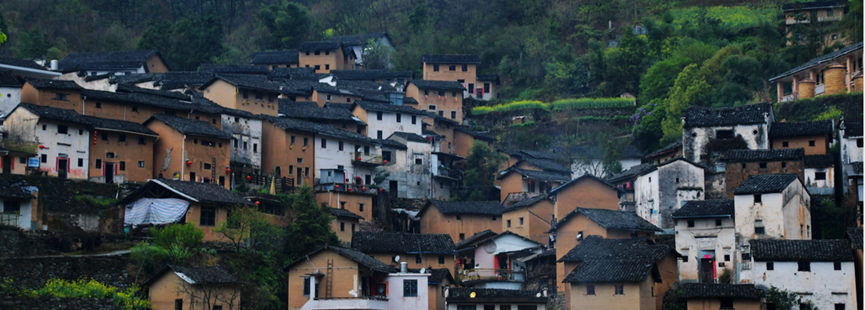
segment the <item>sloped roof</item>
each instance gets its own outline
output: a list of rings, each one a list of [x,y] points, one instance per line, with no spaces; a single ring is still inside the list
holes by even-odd
[[[425,112],[416,109],[408,106],[403,106],[390,104],[386,104],[367,101],[361,100],[363,101],[356,101],[354,104],[368,111],[377,111],[395,113],[403,113],[415,115],[421,115],[426,116]]]
[[[42,70],[48,70],[44,67],[39,65],[35,62],[31,60],[28,60],[10,57],[0,56],[0,64],[11,66]]]
[[[329,250],[333,251],[339,255],[347,258],[374,271],[386,273],[391,273],[396,271],[396,268],[379,261],[372,257],[361,252],[352,249],[325,245],[325,246],[309,253],[289,264],[283,267],[283,270],[287,270],[291,267],[297,264],[308,261],[309,258],[324,250]]]
[[[837,51],[814,58],[805,63],[783,73],[770,79],[769,82],[773,83],[778,80],[821,64],[833,61],[838,58],[842,57],[855,51],[863,49],[863,42],[861,41],[842,48]]]
[[[823,1],[803,2],[787,3],[783,4],[782,9],[784,11],[806,10],[810,10],[822,8],[828,8],[845,7],[847,2],[845,1],[834,0],[830,1]]]
[[[85,125],[90,125],[90,122],[84,117],[71,109],[64,109],[38,105],[21,102],[15,109],[21,108],[27,110],[41,118],[49,119],[59,121],[75,123]]]
[[[163,73],[155,74],[155,84],[158,83],[162,89],[176,89],[202,85],[210,80],[214,74],[213,72],[192,71],[172,71]],[[131,83],[137,83],[136,81]]]
[[[579,214],[585,215],[586,217],[605,229],[616,229],[634,231],[661,231],[661,229],[632,212],[622,211],[617,211],[602,209],[593,209],[577,207],[571,212],[556,223],[550,231],[554,231],[558,226],[562,225]]]
[[[181,133],[188,135],[211,137],[223,139],[232,139],[231,135],[226,133],[207,122],[198,120],[160,114],[154,114],[151,118],[144,122],[145,125],[154,119],[160,120],[170,127]]]
[[[850,241],[853,248],[861,250],[863,249],[863,228],[858,228],[852,227],[846,229],[846,234]]]
[[[626,180],[632,179],[646,171],[648,171],[655,168],[655,165],[650,163],[643,164],[637,165],[623,171],[622,172],[611,177],[606,181],[610,182],[615,183]]]
[[[725,298],[748,299],[761,299],[765,295],[763,291],[759,289],[753,284],[737,284],[715,283],[710,284],[706,283],[683,283],[680,288],[682,292],[682,297],[687,299],[708,298]]]
[[[417,254],[454,254],[454,243],[449,234],[426,234],[383,232],[354,232],[352,236],[351,248],[364,253],[394,253]]]
[[[359,122],[350,111],[344,109],[324,108],[319,107],[316,103],[312,102],[312,104],[299,103],[280,98],[279,103],[279,109],[278,113],[283,117],[311,120],[334,121]]]
[[[465,90],[465,87],[461,84],[455,81],[449,81],[427,80],[422,80],[416,79],[409,82],[415,85],[420,89],[444,90],[447,91],[459,91],[461,92]]]
[[[182,278],[187,281],[192,281],[192,284],[224,284],[237,283],[238,281],[229,273],[223,269],[217,266],[199,267],[187,267],[176,265],[168,265],[168,267],[179,274],[183,274]]]
[[[823,155],[805,155],[804,162],[806,168],[826,168],[833,167],[835,163],[835,159],[833,155],[829,154]]]
[[[118,83],[117,85],[116,92],[125,93],[136,93],[162,97],[180,100],[188,101],[192,100],[190,96],[181,92],[176,91],[172,91],[157,89],[153,89],[141,88],[136,86],[132,84],[124,83]]]
[[[647,261],[625,260],[604,261],[600,260],[591,260],[580,264],[569,274],[564,278],[563,283],[598,283],[621,282],[643,282],[654,270],[657,274],[657,268],[654,262]],[[656,277],[658,283],[661,277]]]
[[[450,287],[448,290],[448,297],[445,299],[449,302],[469,301],[476,302],[488,302],[492,301],[499,302],[516,302],[545,303],[548,297],[535,297],[542,291],[538,290],[520,290],[468,287],[464,288],[458,287]],[[471,296],[474,292],[474,297]]]
[[[404,150],[407,150],[407,146],[397,141],[392,140],[388,139],[376,139],[377,142],[383,146],[381,147],[387,147]]]
[[[448,268],[439,268],[437,269],[425,269],[426,273],[430,275],[428,279],[428,285],[438,285],[442,284],[447,279],[451,284],[456,283]],[[412,273],[419,273],[421,268],[408,268],[408,271]]]
[[[523,157],[520,161],[536,167],[542,169],[543,171],[556,172],[570,173],[571,171],[569,168],[554,161],[549,159],[542,159],[527,157]],[[515,166],[519,163],[515,163],[514,166]]]
[[[299,55],[297,50],[286,50],[282,51],[272,51],[256,52],[251,55],[252,59],[250,63],[254,65],[275,64],[295,64],[299,62]]]
[[[535,179],[546,182],[549,181],[561,182],[565,182],[570,180],[570,174],[568,173],[541,171],[521,169],[517,168],[511,167],[501,173],[496,179],[504,179],[507,174],[513,173],[517,173],[525,177]]]
[[[796,122],[777,122],[773,123],[770,130],[769,137],[773,139],[777,138],[794,137],[801,137],[825,135],[833,135],[833,120],[826,120],[824,121]]]
[[[455,245],[455,249],[462,249],[470,245],[476,244],[483,241],[490,239],[490,238],[498,235],[498,234],[489,229],[483,231],[475,233],[475,234],[459,242]]]
[[[388,80],[400,78],[405,78],[409,79],[413,77],[413,71],[399,71],[377,70],[331,70],[330,74],[340,80]]]
[[[122,204],[127,204],[137,199],[151,187],[156,186],[167,188],[173,191],[192,198],[201,202],[231,205],[248,205],[252,204],[241,196],[215,184],[186,181],[181,181],[165,179],[154,179],[130,193],[119,202]]]
[[[479,131],[474,130],[467,126],[466,126],[459,125],[454,127],[454,130],[457,131],[465,133],[471,136],[476,139],[482,140],[490,142],[495,142],[496,140],[495,138],[485,133],[477,132]]]
[[[604,180],[594,176],[590,174],[585,174],[577,178],[573,179],[559,187],[556,188],[551,191],[551,194],[563,189],[582,180],[588,180],[590,179],[595,180],[603,184],[613,188],[617,190],[618,192],[618,188],[614,185]]]
[[[421,60],[425,63],[434,64],[481,64],[478,55],[460,54],[454,54],[450,55],[424,55]]]
[[[686,110],[684,128],[736,125],[759,124],[766,123],[764,113],[772,113],[772,107],[771,103],[759,103],[734,107],[722,108],[710,108],[695,106],[691,106]]]
[[[861,122],[854,122],[850,121],[852,122],[845,122],[845,127],[844,136],[845,138],[852,137],[861,137],[863,134],[863,123]]]
[[[724,155],[724,160],[728,162],[754,162],[775,161],[804,160],[805,152],[803,148],[793,148],[789,149],[763,149],[757,150],[741,149],[727,150]]]
[[[139,123],[113,119],[101,118],[90,116],[83,116],[81,117],[92,126],[97,129],[107,130],[111,131],[112,130],[127,131],[141,134],[157,136],[157,133]]]
[[[317,123],[293,118],[287,118],[267,117],[266,119],[283,129],[300,130],[298,131],[312,132],[321,135],[358,142],[370,145],[375,145],[377,141],[360,134],[340,129],[330,125]]]
[[[503,209],[501,205],[498,201],[453,201],[433,200],[429,200],[428,205],[423,208],[419,214],[422,214],[428,206],[434,206],[442,213],[446,215],[461,215],[465,214],[476,215],[489,215],[496,216],[501,215]]]
[[[227,65],[205,64],[201,64],[199,68],[199,72],[210,72],[216,74],[237,74],[260,75],[266,75],[270,72],[267,67],[262,65]]]
[[[825,239],[823,240],[750,240],[751,252],[752,257],[757,261],[854,261],[854,256],[850,241],[846,239]]]
[[[488,81],[495,82],[496,84],[500,83],[499,75],[495,74],[477,74],[476,79],[479,81]]]
[[[82,90],[83,88],[73,81],[65,80],[58,80],[44,79],[32,77],[25,77],[25,80],[32,86],[37,89],[53,89],[76,90]]]
[[[342,45],[341,43],[332,41],[319,41],[315,42],[306,42],[302,43],[298,50],[298,51],[302,52],[313,51],[326,51],[339,49]]]
[[[208,87],[209,85],[217,80],[223,80],[237,87],[258,90],[274,92],[281,92],[279,84],[269,81],[266,76],[260,75],[223,74],[217,74],[210,80],[198,88],[202,90]]]
[[[20,88],[23,86],[23,82],[18,79],[15,74],[9,71],[0,70],[0,87],[5,87]]]
[[[344,217],[357,219],[361,220],[365,219],[363,217],[345,209],[329,208],[330,213],[336,217]]]
[[[659,244],[651,244],[651,240],[647,237],[626,239],[606,239],[599,236],[588,236],[558,261],[563,262],[581,262],[564,280],[563,283],[581,283],[592,282],[596,283],[619,282],[640,282],[646,280],[648,276],[652,275],[656,282],[661,282],[655,262],[674,250],[671,246]]]
[[[124,69],[137,68],[143,66],[148,69],[145,65],[146,61],[153,55],[159,55],[158,51],[154,50],[128,50],[126,51],[92,52],[71,54],[58,62],[58,71],[63,72],[71,72],[81,70],[103,70],[110,71],[120,69]]]
[[[0,198],[22,200],[26,200],[34,197],[27,191],[18,186],[11,184],[8,180],[4,178],[0,178]]]
[[[394,136],[402,138],[406,140],[406,141],[418,143],[431,144],[431,140],[425,138],[421,136],[414,133],[406,132],[393,132],[391,136],[392,137]]]
[[[718,199],[716,200],[694,200],[688,201],[679,209],[672,213],[672,218],[704,218],[727,217],[733,217],[735,209],[735,204],[733,199]]]
[[[681,139],[671,143],[646,156],[646,158],[651,158],[669,153],[676,150],[677,149],[682,147],[682,143]]]
[[[305,80],[317,82],[317,79],[321,76],[315,72],[315,68],[300,67],[294,68],[288,68],[278,67],[272,69],[268,74],[268,79],[274,81],[282,79],[299,80]]]
[[[375,40],[388,37],[387,32],[372,32],[374,33],[358,34],[354,35],[336,36],[324,40],[326,41],[339,42],[346,45],[365,45],[370,40]]]
[[[141,92],[129,93],[131,92],[112,92],[84,89],[81,94],[89,100],[101,100],[119,102],[132,103],[169,109],[175,110],[196,111],[215,114],[222,113],[224,108],[213,102],[199,96],[195,96],[184,100],[175,99],[160,95],[153,95]]]
[[[507,207],[502,212],[505,213],[522,209],[533,206],[535,204],[545,200],[551,200],[547,195],[540,195],[528,198],[527,198],[517,202]]]
[[[786,189],[789,184],[798,179],[797,174],[768,174],[766,175],[752,175],[737,187],[733,190],[735,195],[744,194],[767,193],[779,193],[785,189]]]

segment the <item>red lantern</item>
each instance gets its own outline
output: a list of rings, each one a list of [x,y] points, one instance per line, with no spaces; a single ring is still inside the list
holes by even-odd
[[[356,176],[356,179],[361,179],[361,177],[360,176]]]
[[[192,162],[191,160],[187,160],[186,164],[188,165],[186,166],[191,166]]]
[[[39,145],[40,150],[41,149],[44,149],[46,147],[43,145]]]
[[[357,159],[357,161],[361,161],[361,157],[357,157],[356,161]]]
[[[231,169],[230,168],[226,168],[226,173],[229,174],[231,173]]]
[[[387,160],[384,160],[383,163],[386,164],[387,164]]]
[[[340,188],[340,185],[336,184],[338,185],[335,185],[335,188],[338,189]]]
[[[366,187],[362,187],[362,191],[366,191]]]
[[[380,192],[383,192],[383,190],[384,189],[380,188]]]
[[[350,186],[347,190],[349,192],[353,191],[352,190]]]
[[[255,202],[256,205],[260,205],[260,202],[258,201]]]
[[[251,176],[246,176],[246,180],[249,181],[251,180]]]

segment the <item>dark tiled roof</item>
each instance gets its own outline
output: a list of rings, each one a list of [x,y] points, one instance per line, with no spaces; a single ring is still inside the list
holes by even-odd
[[[26,109],[32,113],[42,118],[54,120],[81,124],[86,125],[90,125],[90,122],[84,117],[73,110],[69,109],[64,109],[45,106],[41,106],[22,102],[16,107]]]
[[[111,75],[109,78],[109,83],[115,84],[116,83],[123,83],[136,84],[150,81],[154,81],[161,75],[166,73],[161,73],[157,74],[153,73],[135,73],[137,74]]]
[[[517,300],[528,302],[537,302],[542,303],[546,302],[547,297],[535,297],[542,291],[526,290],[494,289],[492,288],[478,288],[468,287],[464,288],[452,287],[448,289],[448,302],[454,302],[463,300],[470,301],[481,302],[485,301],[487,302],[491,301],[510,302]],[[475,297],[471,297],[472,293],[474,293]]]
[[[367,101],[356,101],[355,104],[368,111],[378,111],[394,113],[403,113],[417,115],[426,115],[424,112],[408,106],[404,106],[371,102]]]
[[[498,235],[498,234],[489,229],[482,231],[475,234],[470,237],[463,240],[456,244],[455,247],[457,249],[462,249],[467,247],[471,245],[474,245],[487,240]]]
[[[776,122],[772,124],[769,136],[771,138],[798,137],[825,135],[832,135],[833,131],[833,121],[829,120],[823,121],[799,122]]]
[[[394,253],[417,254],[454,254],[454,243],[449,234],[424,234],[404,233],[382,232],[354,232],[352,236],[351,247],[355,250],[366,253]]]
[[[330,73],[335,77],[340,80],[390,80],[400,78],[404,78],[411,79],[413,75],[413,71],[399,71],[377,70],[331,70]]]
[[[410,142],[421,143],[430,144],[431,142],[430,140],[416,134],[407,132],[395,132],[390,136],[394,136],[399,137],[405,139]]]
[[[452,284],[456,283],[448,268],[440,268],[438,269],[426,269],[425,272],[431,276],[428,279],[428,285],[438,285],[443,284],[445,280]],[[421,268],[408,268],[408,271],[414,273],[419,273]]]
[[[539,159],[554,160],[558,158],[555,153],[547,152],[543,151],[527,150],[521,150],[518,152],[522,154],[524,158],[527,156],[533,158]]]
[[[82,90],[83,88],[73,81],[65,80],[55,80],[45,79],[30,77],[26,77],[25,80],[32,86],[37,89],[53,89],[76,90]]]
[[[806,10],[810,10],[822,8],[828,8],[845,7],[847,2],[843,1],[833,0],[835,1],[819,1],[807,2],[785,3],[782,7],[783,11]]]
[[[21,88],[23,84],[16,76],[15,74],[10,71],[0,71],[0,87],[4,87]]]
[[[149,180],[145,185],[140,187],[119,201],[122,204],[126,204],[135,200],[152,187],[157,186],[163,187],[159,183],[163,184],[169,188],[202,202],[230,205],[248,205],[252,204],[241,196],[215,184],[165,179]]]
[[[579,264],[571,273],[567,275],[563,281],[565,283],[598,283],[621,282],[641,282],[647,279],[652,271],[657,269],[654,262],[646,261],[624,260],[607,261],[597,260],[591,260]]]
[[[734,215],[735,207],[734,200],[729,199],[717,200],[697,200],[687,201],[680,209],[675,211],[672,215],[673,218],[702,218],[725,217],[731,217]]]
[[[268,74],[268,78],[272,80],[282,79],[299,80],[308,80],[316,82],[322,75],[315,73],[315,68],[307,68],[303,67],[293,68],[283,68],[275,68]]]
[[[324,108],[320,108],[316,103],[312,102],[312,104],[299,104],[292,101],[288,101],[284,99],[280,99],[279,104],[279,114],[284,117],[311,120],[334,121],[340,121],[353,122],[357,121],[350,111],[344,109]]]
[[[845,129],[844,136],[845,138],[850,137],[861,137],[863,134],[863,123],[861,122],[845,122]]]
[[[330,125],[317,123],[308,121],[290,118],[286,118],[268,117],[267,119],[283,129],[300,130],[298,131],[312,132],[321,135],[363,143],[371,145],[376,144],[376,140],[371,139],[363,135],[353,132],[343,130]]]
[[[824,155],[805,155],[804,162],[806,168],[826,168],[833,167],[835,163],[835,160],[832,154],[826,154]]]
[[[497,216],[501,214],[503,209],[501,205],[498,201],[453,201],[431,200],[428,203],[436,207],[440,212],[446,215],[459,215],[464,214],[487,215]]]
[[[337,217],[345,217],[357,219],[361,220],[365,219],[361,216],[344,209],[330,208],[329,208],[332,215],[333,215]]]
[[[388,36],[387,32],[373,32],[375,33],[359,34],[355,35],[337,36],[326,39],[325,41],[338,42],[348,45],[365,45],[370,40],[375,40],[387,37]]]
[[[415,85],[420,89],[444,90],[449,91],[459,91],[461,92],[465,90],[465,87],[461,84],[455,81],[448,81],[426,80],[418,80],[416,79],[409,82]]]
[[[424,55],[421,60],[425,63],[436,64],[480,64],[479,56],[475,55],[461,54],[463,55]]]
[[[656,261],[661,259],[673,250],[672,246],[657,244],[651,244],[651,240],[647,237],[626,239],[606,239],[599,236],[588,236],[559,260],[559,262],[579,262],[580,264],[564,279],[563,283],[576,283],[593,282],[597,283],[612,282],[640,282],[646,279],[652,273],[657,272]],[[654,274],[657,281],[660,274]]]
[[[281,92],[279,84],[269,81],[266,76],[258,75],[221,74],[217,74],[213,79],[202,85],[199,89],[204,89],[216,80],[220,79],[225,81],[240,88],[244,88],[258,90],[273,92]]]
[[[523,157],[521,161],[525,162],[532,166],[539,168],[545,171],[554,172],[558,172],[569,173],[571,172],[569,168],[556,162],[552,160],[546,159],[540,159],[527,157]]]
[[[535,204],[544,200],[549,200],[549,197],[545,195],[539,195],[537,196],[528,198],[517,202],[507,207],[503,211],[503,213],[509,212],[529,207]]]
[[[526,177],[543,181],[565,182],[570,180],[570,173],[563,173],[542,171],[528,170],[516,168],[508,168],[505,172],[501,173],[497,179],[503,179],[507,174],[512,173],[518,173]]]
[[[688,128],[736,125],[759,124],[766,123],[764,113],[772,113],[772,105],[769,103],[761,103],[725,108],[710,108],[695,106],[689,107],[685,113],[685,122],[683,127]]]
[[[4,178],[0,178],[0,198],[11,199],[15,199],[26,200],[34,197],[27,191],[18,186],[11,184],[8,180]]]
[[[175,265],[169,265],[167,266],[177,273],[183,274],[187,278],[194,282],[193,284],[229,284],[238,282],[232,275],[223,269],[217,266],[199,267],[186,267]]]
[[[154,114],[145,124],[154,119],[160,120],[170,127],[181,133],[188,135],[203,136],[224,139],[231,139],[231,136],[210,124],[210,123],[203,121],[160,114]]]
[[[498,83],[499,83],[499,76],[496,74],[478,74],[475,78],[479,81],[492,81]]]
[[[141,88],[130,84],[122,83],[118,83],[117,86],[116,92],[127,93],[138,93],[169,98],[173,99],[189,101],[190,100],[190,96],[180,92],[163,90]]]
[[[89,100],[101,100],[117,102],[132,103],[175,110],[183,110],[188,111],[190,110],[216,114],[221,113],[224,108],[210,101],[203,98],[195,97],[191,98],[192,101],[174,99],[163,96],[158,96],[142,93],[130,93],[90,90],[84,89],[81,94]]]
[[[675,151],[677,149],[682,147],[682,143],[681,140],[679,140],[671,143],[665,146],[651,154],[647,155],[646,154],[646,158],[651,158]]]
[[[157,50],[130,50],[126,51],[119,51],[97,52],[81,53],[71,54],[58,62],[58,71],[65,72],[70,72],[89,69],[110,71],[118,69],[123,69],[136,68],[144,66],[146,68],[145,63],[152,55],[158,55]]]
[[[495,138],[485,133],[484,133],[474,130],[467,126],[457,126],[453,128],[456,131],[462,132],[467,134],[471,136],[476,139],[482,140],[490,142],[495,142],[496,140]]]
[[[606,229],[616,229],[634,231],[660,231],[661,229],[632,212],[624,211],[617,211],[602,209],[592,209],[577,207],[570,213],[557,222],[551,231],[555,230],[557,226],[561,225],[580,214],[582,214],[600,226]]]
[[[383,146],[381,147],[387,147],[404,150],[407,150],[407,146],[397,141],[386,139],[376,139],[377,142]]]
[[[648,171],[655,168],[655,165],[650,163],[640,164],[641,165],[634,166],[624,171],[609,178],[608,181],[614,183],[618,182],[632,179],[646,171]]]
[[[805,63],[783,73],[768,80],[772,83],[779,79],[781,79],[799,72],[824,63],[831,62],[840,57],[842,57],[855,51],[863,49],[863,42],[862,41],[843,48],[842,48],[837,51],[814,58]]]
[[[682,292],[682,297],[687,299],[708,298],[726,298],[749,299],[761,299],[764,294],[762,290],[756,288],[754,284],[729,284],[719,283],[715,284],[699,283],[684,283],[680,288]]]
[[[210,72],[194,71],[172,71],[168,72],[156,74],[155,81],[160,85],[162,89],[176,89],[202,85],[207,82],[213,77],[214,73]]]
[[[310,253],[307,254],[282,268],[287,271],[290,267],[299,263],[306,262],[312,256],[324,250],[331,250],[338,254],[351,260],[374,271],[386,273],[391,273],[396,271],[396,268],[381,262],[370,256],[355,250],[346,248],[325,245],[325,246]]]
[[[326,51],[339,49],[341,47],[341,43],[337,42],[329,41],[320,41],[316,42],[306,42],[302,43],[298,50],[301,52],[314,51]]]
[[[575,179],[569,181],[561,186],[556,188],[551,191],[551,194],[563,189],[582,180],[587,180],[592,179],[597,181],[605,185],[613,188],[617,190],[618,192],[618,187],[617,189],[615,185],[608,182],[592,175],[590,174],[585,174]]]
[[[209,72],[217,74],[242,74],[261,75],[265,75],[269,73],[269,71],[266,66],[240,65],[224,65],[206,64],[202,64],[199,68],[199,72]]]
[[[299,62],[299,55],[297,50],[288,50],[284,51],[275,51],[257,52],[251,55],[252,59],[250,63],[254,65],[275,64],[295,64]]]
[[[740,149],[730,150],[724,153],[724,160],[728,162],[751,162],[780,161],[803,160],[805,156],[804,148],[796,148],[794,149],[762,149],[758,150]]]
[[[48,70],[44,67],[39,65],[33,61],[29,60],[7,57],[0,56],[0,64],[19,67],[42,70]]]
[[[856,228],[853,227],[849,228],[848,227],[846,232],[847,236],[850,240],[851,244],[854,249],[859,249],[859,250],[863,249],[863,228]]]
[[[96,129],[126,131],[149,135],[158,135],[157,133],[139,123],[113,119],[101,118],[90,116],[80,116]]]
[[[287,99],[279,99],[279,104],[282,109],[283,105],[287,108],[292,108],[296,107],[303,108],[319,108],[318,103],[314,101],[294,101]],[[350,104],[346,104],[349,105],[350,107]]]
[[[804,260],[811,261],[853,261],[854,257],[850,241],[846,239],[829,239],[825,240],[750,240],[751,252],[753,258],[757,261],[800,261]]]
[[[751,175],[740,185],[734,189],[734,195],[744,194],[767,193],[779,193],[784,190],[787,186],[799,177],[795,174],[770,174],[766,175]]]

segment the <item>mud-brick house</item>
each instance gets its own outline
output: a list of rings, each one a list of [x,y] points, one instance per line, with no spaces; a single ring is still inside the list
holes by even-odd
[[[408,268],[432,268],[439,269],[446,268],[450,269],[454,267],[454,259],[455,251],[454,242],[448,234],[422,234],[391,232],[354,232],[351,242],[351,248],[369,255],[383,263],[397,266],[401,263],[407,263]]]
[[[786,173],[791,173],[795,174],[802,180],[804,180],[805,162],[805,153],[803,148],[796,148],[794,149],[734,150],[730,150],[724,153],[726,197],[731,198],[735,197],[733,191],[747,179],[751,176],[756,175],[760,175]]]
[[[832,120],[826,120],[824,121],[798,122],[776,122],[772,124],[769,136],[771,143],[772,149],[804,148],[805,155],[823,155],[829,153],[829,147],[833,142],[834,124]]]
[[[22,229],[29,230],[40,228],[35,226],[38,221],[37,214],[34,209],[36,198],[30,191],[15,184],[4,178],[0,178],[0,225],[12,226],[16,226]]]
[[[683,256],[679,266],[679,275],[681,281],[696,281],[702,283],[716,283],[718,277],[726,272],[733,273],[735,269],[735,255],[736,241],[734,217],[735,207],[734,200],[730,199],[710,200],[686,201],[683,206],[672,214],[675,226],[675,242],[676,250]]]
[[[123,208],[124,225],[128,226],[157,225],[162,225],[174,223],[191,223],[204,230],[204,241],[218,241],[223,240],[223,236],[212,231],[227,220],[229,209],[240,206],[255,206],[241,196],[215,184],[164,179],[151,179],[145,184],[121,199],[119,203]]]
[[[752,284],[700,283],[686,283],[681,285],[682,298],[687,299],[687,309],[692,310],[740,309],[745,310],[762,310],[762,302],[765,292]]]
[[[5,115],[21,102],[21,92],[24,82],[23,77],[32,77],[50,79],[58,77],[62,74],[57,72],[51,71],[31,60],[20,59],[11,57],[0,57],[0,95],[0,115]]]
[[[672,233],[674,226],[671,214],[682,206],[683,201],[692,200],[705,200],[705,174],[703,166],[683,158],[679,158],[657,165],[638,174],[634,183],[634,194],[635,210],[637,214],[655,225]]]
[[[74,82],[66,80],[53,80],[29,77],[25,79],[25,82],[21,89],[21,102],[25,102],[43,106],[67,109],[72,109],[78,113],[82,113],[82,97],[81,95],[83,88]]]
[[[358,58],[356,53],[350,47],[345,46],[340,42],[317,41],[319,42],[304,42],[298,49],[299,55],[298,59],[299,67],[314,68],[316,73],[328,73],[332,70],[348,70],[355,69],[355,62]]]
[[[523,197],[532,197],[547,194],[570,180],[570,172],[548,171],[533,168],[525,169],[514,166],[499,173],[496,179],[501,182],[500,195],[501,202],[514,201]]]
[[[750,257],[742,264],[750,266],[749,274],[742,274],[741,282],[749,282],[758,286],[775,287],[797,293],[802,298],[802,302],[809,302],[818,309],[853,309],[857,308],[855,258],[849,240],[843,239],[831,240],[750,240]]]
[[[518,235],[542,244],[549,244],[549,236],[548,232],[552,226],[554,207],[554,203],[551,198],[545,195],[542,195],[522,200],[504,208],[502,212],[502,231],[510,231]]]
[[[854,74],[862,71],[863,43],[859,41],[836,51],[814,58],[767,81],[776,85],[777,99],[779,103],[798,99],[804,99],[822,95],[837,94],[845,92],[851,92],[855,81]],[[808,10],[825,9],[824,5],[829,4],[837,5],[834,16],[819,16],[820,20],[841,20],[842,12],[842,7],[847,5],[842,1],[814,1],[806,4],[801,2],[802,7],[813,7]],[[787,21],[788,25],[800,22],[790,19],[796,12],[787,12],[788,6],[798,7],[800,3],[784,5],[785,13],[789,14]],[[838,33],[831,34],[836,38],[828,37],[828,32],[826,42],[837,40]],[[807,23],[809,21],[805,20],[801,22]]]
[[[272,70],[275,68],[296,68],[299,64],[299,54],[297,50],[285,50],[283,51],[271,51],[257,52],[252,54],[250,64],[256,66],[265,66]]]
[[[617,187],[610,183],[591,175],[585,175],[578,178],[574,179],[555,189],[551,193],[551,197],[554,202],[554,218],[560,220],[572,213],[577,207],[618,211],[618,200],[621,192]]]
[[[546,290],[521,290],[490,288],[458,287],[451,287],[446,290],[444,296],[447,303],[447,310],[480,309],[500,310],[513,309],[520,309],[543,310],[547,309],[547,303],[549,299]]]
[[[120,85],[116,92],[112,92],[86,89],[81,92],[84,99],[82,114],[92,116],[122,120],[142,123],[155,114],[171,115],[210,122],[214,126],[221,128],[221,120],[220,115],[222,107],[200,96],[191,97],[178,92],[145,89]]]
[[[770,148],[769,134],[771,125],[774,121],[774,116],[771,103],[760,103],[727,108],[709,108],[693,106],[686,111],[683,123],[683,153],[685,158],[694,162],[708,162],[718,157],[721,153],[732,145],[743,144],[738,147],[754,150]]]
[[[70,54],[58,62],[57,71],[64,73],[64,76],[78,73],[83,71],[88,76],[92,76],[101,75],[109,73],[140,74],[145,73],[160,73],[170,71],[160,53],[156,50],[128,50],[124,51],[90,52]]]
[[[312,186],[316,171],[314,170],[315,150],[313,146],[318,124],[307,121],[287,118],[268,117],[263,120],[262,129],[262,144],[268,146],[262,150],[262,170],[275,176],[293,178],[297,186],[306,185]]]
[[[413,71],[394,71],[371,69],[373,70],[331,70],[330,74],[338,81],[366,81],[378,83],[385,83],[393,85],[399,89],[403,88],[407,82],[412,80],[413,76]]]
[[[608,239],[598,236],[589,236],[559,259],[560,263],[571,264],[575,266],[563,279],[563,285],[570,287],[570,293],[566,298],[568,309],[628,309],[657,310],[662,308],[662,301],[667,292],[678,279],[677,264],[678,253],[669,245],[655,244],[648,237],[624,239]]]
[[[420,110],[427,111],[456,121],[461,124],[464,116],[463,105],[463,93],[466,89],[462,84],[452,81],[420,80],[415,79],[409,82],[406,88],[405,98],[414,98],[417,104],[406,102],[404,104]]]
[[[335,232],[340,241],[347,243],[352,243],[352,236],[359,228],[359,224],[361,220],[365,220],[365,218],[346,209],[342,209],[330,207],[329,210],[333,218],[331,221],[331,230]]]
[[[89,180],[93,182],[108,183],[144,182],[154,177],[153,173],[154,169],[153,154],[154,144],[159,138],[158,134],[139,123],[119,120],[86,116],[81,116],[91,124],[91,135],[89,171]]]
[[[258,75],[222,74],[216,74],[211,80],[199,87],[199,89],[204,95],[204,97],[224,107],[234,109],[246,111],[255,114],[261,114],[274,116],[278,116],[278,99],[282,92],[279,84],[269,81],[266,76]]]
[[[502,230],[501,217],[503,208],[498,201],[475,201],[457,202],[434,200],[428,200],[426,204],[421,208],[416,217],[420,219],[420,233],[425,234],[449,234],[452,240],[461,241],[481,231],[488,230],[498,233]]]
[[[477,67],[480,63],[480,58],[476,55],[425,55],[422,57],[423,65],[423,80],[440,81],[451,81],[459,83],[464,87],[463,96],[467,98],[470,96],[475,97],[477,86]],[[483,94],[483,89],[481,86],[481,94]]]
[[[240,309],[241,298],[240,289],[240,282],[229,273],[218,266],[198,267],[188,267],[176,265],[167,265],[144,283],[148,290],[148,296],[153,310],[198,309]]]
[[[479,141],[486,144],[487,148],[493,149],[493,145],[496,141],[496,138],[485,133],[483,133],[473,130],[467,126],[458,126],[460,125],[454,127],[453,132],[453,144],[452,153],[462,157],[466,157],[471,153],[471,149],[475,141]]]
[[[21,103],[5,117],[3,127],[5,139],[20,141],[26,144],[32,143],[38,145],[37,156],[38,160],[31,160],[25,165],[43,174],[63,178],[86,180],[88,176],[88,167],[90,160],[91,123],[89,119],[78,114],[74,110],[35,105],[27,103]]]
[[[158,177],[195,182],[214,183],[229,189],[228,179],[230,166],[230,142],[232,137],[209,123],[202,121],[159,114],[155,114],[148,120],[144,122],[144,126],[159,134],[160,138],[153,147],[153,175]]]

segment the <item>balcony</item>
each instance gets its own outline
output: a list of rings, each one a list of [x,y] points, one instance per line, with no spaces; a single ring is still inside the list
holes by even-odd
[[[348,183],[325,183],[321,184],[314,185],[314,190],[318,192],[342,192],[355,193],[375,195],[382,190],[372,185],[367,185]]]
[[[357,298],[338,298],[318,299],[318,298],[308,301],[300,310],[331,309],[350,309],[373,310],[388,310],[388,300],[383,297],[359,297]]]
[[[437,169],[434,175],[435,177],[439,177],[446,178],[454,180],[461,180],[463,177],[463,171],[458,169],[442,167],[437,167]]]
[[[459,275],[460,277],[460,281],[464,284],[470,284],[484,282],[525,282],[525,273],[521,271],[515,271],[508,269],[477,268],[476,268],[474,269],[468,269],[460,271]]]
[[[352,164],[358,166],[379,166],[384,164],[382,157],[374,154],[365,153],[359,152],[355,152],[351,158]]]

